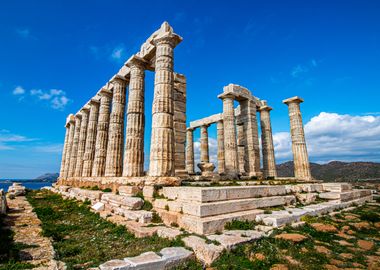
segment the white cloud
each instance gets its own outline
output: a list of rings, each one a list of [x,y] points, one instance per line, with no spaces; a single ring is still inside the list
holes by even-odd
[[[54,109],[63,110],[70,101],[69,97],[68,99],[66,95],[66,94],[63,90],[55,89],[51,89],[48,91],[44,91],[40,89],[33,89],[31,90],[30,91],[30,95],[38,98],[38,100],[41,100],[49,102],[51,107]]]
[[[25,39],[30,37],[30,30],[27,28],[17,28],[16,31],[17,35],[18,35],[23,38],[25,38]]]
[[[305,134],[310,158],[312,161],[327,162],[332,160],[353,161],[380,161],[380,116],[370,116],[372,115],[362,116],[342,115],[335,113],[330,113],[322,112],[317,116],[313,117],[309,122],[305,124]],[[275,147],[276,157],[278,161],[284,161],[292,159],[290,136],[289,132],[280,132],[273,135]]]
[[[10,131],[3,129],[1,130],[0,131],[0,150],[12,150],[14,149],[14,145],[17,144],[25,142],[35,141],[37,139],[31,138],[16,134],[12,134]]]
[[[309,69],[306,67],[302,65],[299,64],[293,68],[291,72],[292,77],[296,78],[300,76],[303,72],[304,73],[308,72]]]
[[[62,152],[63,144],[48,144],[40,146],[35,146],[34,149],[36,152],[49,153],[55,153],[60,154]]]
[[[22,86],[18,86],[13,90],[12,94],[13,92],[13,95],[23,95],[25,92],[24,88],[20,87]]]
[[[124,55],[124,47],[120,45],[120,46],[117,47],[113,49],[112,53],[111,54],[111,59],[118,60],[120,60]]]

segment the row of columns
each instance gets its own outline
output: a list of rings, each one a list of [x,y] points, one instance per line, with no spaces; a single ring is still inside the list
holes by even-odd
[[[130,69],[128,105],[127,110],[127,124],[125,130],[126,137],[124,139],[124,122],[127,80],[123,77],[117,75],[111,80],[112,90],[104,88],[99,92],[100,100],[93,98],[78,114],[69,116],[66,126],[66,132],[60,172],[60,177],[64,178],[75,177],[93,177],[144,176],[144,133],[145,127],[144,102],[145,86],[144,84],[146,61],[136,55],[127,61],[127,65]],[[156,47],[155,68],[155,81],[152,114],[152,130],[149,175],[154,176],[174,176],[174,158],[175,154],[173,117],[174,113],[173,94],[174,90],[173,67],[173,48],[182,40],[178,35],[169,32],[153,40]]]

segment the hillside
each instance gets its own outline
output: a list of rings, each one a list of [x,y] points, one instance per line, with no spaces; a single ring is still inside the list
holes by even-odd
[[[347,162],[333,161],[326,164],[311,163],[311,168],[312,176],[316,179],[328,181],[354,181],[358,179],[380,178],[380,163],[370,162]],[[294,176],[293,165],[293,161],[289,161],[284,163],[276,165],[277,168],[278,176],[287,177]]]
[[[51,182],[49,181],[55,182],[57,179],[59,175],[58,173],[46,173],[34,179],[37,180],[44,181]]]

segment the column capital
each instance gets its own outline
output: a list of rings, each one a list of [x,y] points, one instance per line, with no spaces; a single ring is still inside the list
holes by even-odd
[[[197,128],[195,127],[189,127],[185,130],[190,131],[191,131],[191,132],[195,130]]]
[[[218,98],[223,100],[226,99],[231,99],[235,100],[235,95],[231,93],[223,93],[219,95],[218,94]]]
[[[107,88],[103,87],[99,92],[100,96],[106,96],[111,97],[113,93]]]
[[[90,109],[90,106],[87,104],[79,110],[79,113],[83,114],[84,113],[88,113]]]
[[[294,97],[289,98],[282,101],[284,104],[288,105],[292,103],[298,103],[298,104],[303,102],[304,100],[298,96],[294,96]]]
[[[134,67],[138,67],[142,69],[145,69],[148,62],[142,58],[136,55],[132,55],[125,63],[125,67],[126,66],[130,68]]]
[[[74,123],[75,121],[75,116],[73,114],[69,114],[66,120],[66,122],[65,127],[69,127],[70,122],[71,123]]]
[[[90,100],[88,103],[90,106],[95,105],[99,105],[100,102],[101,101],[95,98],[93,98],[91,99]]]
[[[265,105],[260,107],[257,109],[261,112],[262,111],[268,111],[268,112],[272,110],[272,107]]]
[[[127,81],[128,80],[124,77],[117,74],[113,76],[110,81],[111,84],[120,83],[126,83]]]
[[[204,124],[199,127],[201,128],[206,128],[206,129],[211,125],[209,124]]]
[[[156,37],[152,40],[152,44],[156,46],[164,44],[168,44],[173,48],[177,46],[183,39],[182,37],[174,33],[170,32],[166,32]]]

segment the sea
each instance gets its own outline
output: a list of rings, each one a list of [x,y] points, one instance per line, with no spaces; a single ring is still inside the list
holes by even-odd
[[[4,191],[8,191],[9,186],[11,186],[14,182],[19,183],[20,183],[28,189],[32,189],[35,190],[45,186],[52,186],[53,182],[44,181],[40,181],[33,179],[21,179],[23,180],[17,179],[8,179],[4,180],[0,179],[0,189],[4,189]]]

